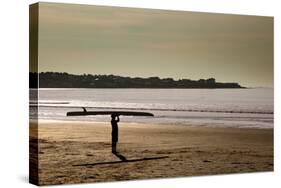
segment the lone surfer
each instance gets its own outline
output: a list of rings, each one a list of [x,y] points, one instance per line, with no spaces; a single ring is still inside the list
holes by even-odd
[[[112,153],[117,153],[116,149],[118,140],[118,123],[120,120],[118,115],[112,114],[111,116],[112,120],[111,118],[112,132]]]
[[[80,116],[99,115],[111,115],[112,135],[112,153],[116,155],[118,157],[123,161],[127,159],[123,157],[122,156],[122,155],[117,152],[118,133],[118,122],[120,121],[119,117],[120,115],[125,116],[155,116],[151,113],[145,112],[127,111],[89,111],[84,107],[82,107],[83,111],[77,111],[67,112],[66,116]]]

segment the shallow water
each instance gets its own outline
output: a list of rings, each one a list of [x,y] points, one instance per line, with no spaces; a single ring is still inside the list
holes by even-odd
[[[154,113],[155,117],[121,117],[121,121],[126,122],[146,123],[167,124],[198,125],[228,127],[253,128],[273,128],[273,118],[274,114],[273,97],[273,89],[267,88],[259,88],[255,89],[39,89],[39,119],[58,120],[69,120],[109,122],[110,116],[96,116],[66,117],[67,111],[80,111],[82,107],[87,107],[87,110],[119,110],[142,111]],[[34,112],[34,107],[38,102],[30,100],[31,112]]]

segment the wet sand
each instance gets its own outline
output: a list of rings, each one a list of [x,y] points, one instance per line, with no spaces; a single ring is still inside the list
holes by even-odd
[[[58,184],[85,183],[91,182],[114,181],[156,178],[192,176],[270,171],[273,171],[273,129],[249,129],[227,128],[218,128],[187,126],[179,125],[158,125],[119,123],[119,140],[117,149],[120,153],[117,155],[111,154],[111,123],[74,122],[57,122],[40,122],[38,130],[39,138],[39,185]],[[30,142],[35,148],[37,144],[36,131],[36,126],[30,124]]]

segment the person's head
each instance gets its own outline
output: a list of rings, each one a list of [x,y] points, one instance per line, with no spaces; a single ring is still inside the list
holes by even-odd
[[[115,120],[116,116],[117,115],[113,114],[111,116],[112,120]]]

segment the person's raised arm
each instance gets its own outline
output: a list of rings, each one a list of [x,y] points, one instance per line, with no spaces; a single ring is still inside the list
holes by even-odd
[[[120,121],[119,116],[117,116],[117,120],[115,121],[119,122]]]

